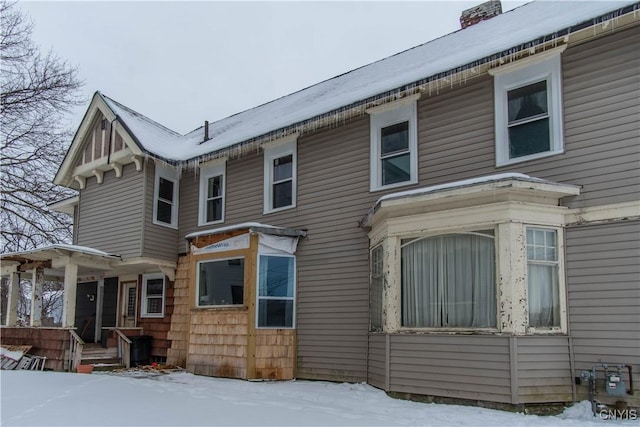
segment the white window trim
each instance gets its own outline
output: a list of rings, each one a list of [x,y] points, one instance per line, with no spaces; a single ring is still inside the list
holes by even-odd
[[[160,273],[156,273],[154,274],[147,274],[143,275],[142,288],[141,297],[142,301],[141,313],[140,318],[163,318],[165,311],[166,285],[166,279],[164,274]],[[154,280],[157,279],[163,279],[162,297],[162,301],[161,305],[162,309],[161,313],[148,313],[147,284],[148,280]]]
[[[296,305],[297,293],[297,261],[295,255],[276,254],[268,253],[257,253],[256,293],[255,318],[255,325],[256,329],[296,329],[296,317],[297,309]],[[259,294],[260,255],[265,256],[272,256],[277,257],[292,258],[294,259],[293,276],[293,297],[261,297]],[[261,299],[266,300],[270,299],[275,300],[293,300],[292,327],[281,326],[275,327],[263,326],[259,326],[259,303]]]
[[[217,164],[212,164],[207,166],[201,167],[200,172],[199,210],[198,226],[201,226],[222,223],[224,224],[226,200],[226,160]],[[206,217],[208,186],[208,179],[217,176],[222,176],[221,219],[213,221],[207,222]]]
[[[415,184],[418,182],[417,128],[417,99],[420,97],[416,95],[392,104],[387,104],[367,110],[370,116],[370,192],[378,191]],[[410,174],[410,179],[407,181],[386,185],[382,185],[381,155],[381,129],[401,122],[409,122],[409,134]]]
[[[264,152],[264,164],[263,211],[264,214],[272,213],[295,208],[297,199],[297,141],[298,133],[294,135],[272,142],[263,146]],[[274,209],[272,201],[273,197],[273,161],[278,158],[283,157],[288,155],[292,155],[292,204]]]
[[[394,218],[387,218],[374,226],[369,234],[371,245],[370,249],[382,243],[385,254],[383,297],[383,331],[389,333],[407,331],[443,333],[468,332],[509,333],[520,335],[567,333],[566,296],[563,233],[564,209],[556,206],[537,206],[512,202],[490,204]],[[496,328],[418,328],[401,326],[401,243],[402,238],[433,236],[477,230],[494,228],[496,249],[497,323]],[[552,328],[528,328],[526,233],[527,227],[553,229],[557,231],[559,260],[559,289],[561,326]],[[438,228],[433,228],[433,224],[438,224]]]
[[[244,256],[233,256],[235,257],[214,258],[202,260],[196,262],[196,279],[195,294],[194,298],[195,308],[213,309],[217,309],[240,308],[245,306],[244,303],[240,304],[209,305],[201,305],[199,299],[200,273],[200,265],[204,263],[215,262],[219,262],[240,259],[242,259],[244,263],[244,269],[243,274],[244,278],[243,285],[243,300],[246,290],[246,286],[247,282],[246,277],[246,268],[247,264]]]
[[[179,192],[179,182],[177,170],[157,164],[155,166],[154,192],[153,203],[153,224],[171,228],[178,228],[178,214]],[[159,189],[160,177],[173,182],[173,195],[171,215],[171,223],[167,223],[157,220],[157,205],[159,194]]]
[[[528,325],[528,310],[527,313],[527,334],[557,334],[567,330],[567,305],[565,277],[565,273],[566,269],[564,255],[564,229],[560,227],[551,227],[542,225],[530,224],[525,224],[525,258],[526,256],[526,229],[548,230],[555,231],[556,236],[557,263],[558,267],[557,274],[559,298],[560,326],[548,327],[533,327]],[[526,299],[528,302],[528,278],[527,274],[529,261],[526,257],[524,275],[525,273],[525,291]]]
[[[562,47],[547,53],[539,57],[535,56],[498,69],[491,70],[490,74],[494,75],[495,132],[496,167],[505,166],[564,153],[561,63],[561,53],[567,47]],[[509,91],[538,82],[546,79],[547,84],[549,124],[550,130],[550,151],[543,152],[515,158],[509,158],[508,116],[507,95]]]

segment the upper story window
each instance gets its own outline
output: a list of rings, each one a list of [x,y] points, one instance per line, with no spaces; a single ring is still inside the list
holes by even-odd
[[[542,57],[535,56],[490,72],[495,76],[494,87],[496,151],[496,165],[501,166],[561,153],[564,149],[563,134],[561,71],[560,51],[553,51]]]
[[[399,102],[377,107],[367,110],[371,116],[370,123],[371,146],[370,189],[372,191],[417,183],[417,125],[416,98],[412,97]]]
[[[203,167],[200,172],[200,179],[199,226],[224,222],[225,198],[225,162],[219,164]]]
[[[277,142],[272,145],[265,146],[264,151],[264,213],[268,213],[295,207],[296,203],[297,167],[297,137],[292,137]]]
[[[165,225],[173,227],[177,227],[178,209],[178,192],[179,188],[177,175],[177,171],[160,165],[156,165],[155,172],[154,198],[153,215],[153,224]]]
[[[149,274],[143,276],[141,317],[164,317],[165,285],[165,278],[164,274]]]

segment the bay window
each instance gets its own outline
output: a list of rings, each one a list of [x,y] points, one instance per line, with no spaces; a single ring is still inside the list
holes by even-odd
[[[202,261],[197,263],[197,299],[196,304],[198,307],[209,306],[218,306],[239,305],[243,305],[244,279],[244,258],[235,258],[231,259],[219,259],[208,261]]]
[[[401,247],[402,327],[431,328],[445,327],[458,328],[487,328],[496,326],[496,301],[495,256],[493,230],[445,235],[415,239],[404,240]]]
[[[535,228],[527,228],[526,233],[527,263],[528,305],[529,319],[529,326],[534,328],[541,327],[547,328],[560,326],[559,264],[558,259],[557,236],[556,230]]]

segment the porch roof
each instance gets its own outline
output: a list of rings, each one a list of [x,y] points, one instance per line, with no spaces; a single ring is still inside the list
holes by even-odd
[[[0,260],[7,261],[38,261],[49,260],[56,257],[63,256],[68,256],[76,253],[110,259],[120,260],[122,258],[118,255],[112,254],[89,247],[66,244],[55,244],[23,251],[0,254]]]

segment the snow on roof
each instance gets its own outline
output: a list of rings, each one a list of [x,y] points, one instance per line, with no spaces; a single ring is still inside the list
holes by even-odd
[[[104,252],[93,248],[82,246],[66,244],[59,244],[61,243],[23,251],[1,254],[0,255],[1,258],[16,256],[26,256],[24,255],[43,253],[49,251],[60,250],[64,250],[98,256],[119,259],[120,256]]]
[[[619,1],[593,2],[535,1],[490,19],[325,81],[262,105],[209,124],[209,140],[203,143],[204,132],[203,126],[183,136],[147,118],[108,98],[107,102],[131,130],[146,151],[166,159],[184,161],[206,155],[313,118],[366,99],[474,62],[593,19],[593,24],[597,24],[596,18],[635,3],[629,0]]]
[[[218,234],[241,229],[254,229],[263,232],[267,230],[272,230],[280,232],[284,232],[287,234],[294,234],[300,236],[305,236],[306,232],[299,230],[294,230],[289,228],[281,227],[255,222],[247,222],[238,224],[190,233],[185,235],[185,239],[189,239],[201,236]]]
[[[557,183],[528,175],[519,173],[503,173],[457,181],[431,186],[409,190],[388,194],[379,198],[375,205],[379,205],[383,201],[400,198],[427,194],[449,189],[466,187],[475,185],[508,180],[516,180],[528,182],[551,184],[552,185],[558,185]]]

